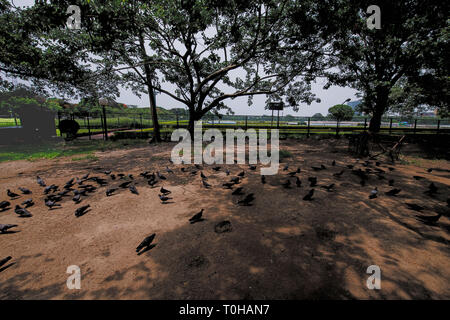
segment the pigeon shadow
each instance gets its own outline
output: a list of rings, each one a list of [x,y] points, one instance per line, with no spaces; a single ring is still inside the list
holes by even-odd
[[[151,244],[151,245],[146,247],[137,254],[139,256],[148,251],[149,251],[155,247],[156,247],[157,244]]]
[[[9,264],[1,268],[0,267],[0,272],[2,272],[9,268],[10,267],[16,264],[16,262],[13,262]]]
[[[89,212],[93,210],[89,209],[84,212],[78,215],[76,215],[76,217],[80,217],[83,216]]]
[[[7,230],[9,231],[0,232],[0,235],[7,234],[12,234],[17,233],[22,231],[16,231],[10,230],[12,231]]]
[[[204,221],[207,219],[201,218],[199,219],[195,219],[197,220],[190,221],[190,224],[195,224],[195,223]]]

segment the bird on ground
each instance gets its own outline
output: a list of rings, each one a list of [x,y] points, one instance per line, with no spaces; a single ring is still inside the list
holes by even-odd
[[[289,167],[289,164],[286,164],[283,169],[283,171],[287,171]]]
[[[377,198],[378,190],[376,186],[373,190],[371,190],[369,197],[369,199],[372,199]]]
[[[4,233],[8,231],[8,230],[19,226],[16,224],[0,224],[0,233]]]
[[[29,189],[21,187],[17,188],[23,193],[21,194],[32,194],[32,193]]]
[[[255,171],[257,167],[255,165],[251,165],[250,164],[249,169],[254,171],[254,169]]]
[[[77,209],[76,208],[75,215],[77,217],[79,217],[85,214],[90,207],[89,203],[88,205],[83,206]]]
[[[119,187],[124,189],[127,188],[128,188],[128,187],[131,183],[131,181],[127,181],[122,183],[119,185]]]
[[[335,173],[334,172],[333,176],[338,177],[340,177],[344,172],[344,170],[339,171],[341,172]]]
[[[307,201],[311,201],[314,193],[315,189],[311,189],[303,198],[303,200]]]
[[[309,177],[308,180],[310,183],[310,187],[313,187],[317,185],[317,177]]]
[[[365,186],[366,182],[366,180],[362,179],[361,181],[360,179],[360,184],[361,186]]]
[[[110,188],[106,190],[106,196],[108,196],[108,197],[112,195],[114,192],[118,190],[118,188]]]
[[[402,191],[400,190],[402,189],[395,188],[390,190],[384,193],[387,195],[390,196],[395,196]]]
[[[408,207],[408,209],[416,211],[421,211],[425,209],[425,208],[419,205],[412,203],[406,203],[406,204]]]
[[[57,194],[60,196],[64,196],[68,195],[68,193],[72,190],[68,189],[63,191],[62,191]]]
[[[55,191],[57,190],[57,186],[53,184],[52,185],[45,187],[44,192],[44,194],[47,194],[54,190]]]
[[[232,186],[235,184],[231,182],[226,182],[228,183],[223,183],[222,186],[223,186],[227,189],[232,189]]]
[[[19,215],[21,217],[32,217],[32,215],[29,211],[24,208],[22,208],[18,205],[16,205],[15,209],[15,213]]]
[[[376,161],[375,164],[376,166],[380,166],[381,164],[381,162],[380,161]]]
[[[298,171],[291,171],[293,172],[288,172],[290,173],[286,174],[292,177],[296,176],[297,172]]]
[[[160,191],[163,195],[167,195],[171,193],[171,191],[167,189],[166,190],[163,186],[162,188],[161,186]]]
[[[418,176],[414,176],[412,177],[416,180],[423,180],[424,178],[425,177]]]
[[[235,184],[239,184],[240,182],[240,178],[238,177],[232,177],[230,180],[230,182],[233,182]]]
[[[321,167],[312,166],[311,168],[315,171],[320,171],[324,169]]]
[[[239,187],[235,189],[232,193],[232,195],[242,195],[243,193],[242,194],[243,187]]]
[[[202,178],[202,183],[205,188],[211,188],[212,186],[204,180]]]
[[[395,181],[394,179],[390,179],[388,182],[389,187],[390,186],[393,186]]]
[[[206,180],[209,178],[202,173],[204,172],[201,172],[200,177],[201,175],[201,178]]]
[[[51,201],[58,202],[62,200],[62,196],[53,194],[49,195],[45,198],[45,201]]]
[[[19,195],[11,191],[9,190],[11,189],[7,189],[7,195],[11,198],[15,198],[19,197]]]
[[[45,187],[46,185],[45,181],[38,176],[37,177],[37,182],[41,187]]]
[[[241,171],[243,172],[238,173],[237,176],[240,177],[244,177],[245,175],[245,171]]]
[[[217,166],[212,168],[214,171],[218,171],[222,168],[220,166]]]
[[[174,173],[172,169],[171,169],[166,166],[166,172],[170,174],[173,173]]]
[[[89,173],[85,174],[85,175],[81,177],[81,180],[85,180],[89,177],[90,173]]]
[[[186,168],[185,167],[181,167],[180,169],[182,172],[186,172]]]
[[[298,176],[296,179],[296,185],[297,187],[301,187],[301,183],[302,184],[300,179]]]
[[[289,180],[285,181],[287,182],[282,183],[282,186],[287,189],[291,188],[291,181]]]
[[[261,177],[261,183],[264,184],[266,183],[266,177],[267,176],[263,175]]]
[[[148,180],[148,184],[153,188],[157,183],[157,181],[155,180]]]
[[[47,201],[45,201],[45,205],[49,208],[49,210],[53,209],[53,207],[61,207],[61,204],[59,204],[53,201],[49,200]]]
[[[390,167],[388,167],[389,171],[394,171],[395,169],[396,168]]]
[[[202,221],[203,220],[202,217],[204,209],[200,209],[202,210],[199,212],[189,219],[189,220],[191,224]]]
[[[159,179],[164,180],[168,179],[164,176],[165,175],[160,174],[157,170],[157,175]]]
[[[106,175],[110,175],[111,174],[111,170],[105,170],[103,173]]]
[[[203,170],[202,166],[201,166],[198,164],[194,164],[195,167],[199,170]]]
[[[11,204],[9,201],[1,201],[0,204],[0,210],[3,211],[7,209]]]
[[[423,222],[428,223],[435,223],[439,220],[442,215],[440,212],[438,215],[432,216],[417,215],[415,216]]]
[[[198,171],[196,170],[192,170],[191,173],[191,175],[196,175]]]
[[[255,194],[251,193],[249,194],[243,199],[238,201],[237,203],[240,205],[248,206],[252,204],[251,203],[255,198],[254,199],[254,195]]]
[[[110,176],[112,180],[116,180],[116,175],[115,174],[111,174]]]
[[[72,199],[72,201],[73,201],[78,204],[81,200],[81,194],[79,193],[75,195]]]
[[[148,248],[150,246],[154,239],[156,235],[155,233],[154,233],[149,236],[148,236],[137,246],[136,251],[137,252],[139,253],[143,248]]]
[[[336,161],[334,160],[333,160],[331,165],[334,166],[336,165]]]
[[[230,174],[230,172],[227,167],[225,170],[227,176],[231,175]]]
[[[30,207],[34,205],[33,199],[29,198],[31,199],[26,199],[25,201],[20,204],[25,205],[25,209],[26,208]]]
[[[433,182],[429,185],[427,192],[426,190],[425,193],[431,195],[432,195],[436,193],[437,193],[438,189]]]
[[[167,201],[173,199],[171,198],[160,194],[158,195],[160,199],[162,202],[162,203],[166,203]]]
[[[134,178],[133,174],[128,174],[128,178],[132,180],[134,180]]]
[[[6,263],[12,259],[12,258],[13,257],[9,256],[5,258],[1,260],[0,261],[0,267],[1,267],[6,264]]]
[[[333,189],[335,185],[333,182],[332,184],[331,184],[327,186],[323,186],[321,187],[325,189],[329,192],[331,192]]]
[[[138,193],[136,186],[135,188],[135,185],[130,185],[129,188],[130,192],[134,194],[139,195],[139,191]]]
[[[428,171],[426,172],[430,173],[434,170],[431,168],[430,168],[426,170]]]
[[[347,168],[352,169],[354,168],[354,165],[350,165],[352,164],[348,165],[347,164]]]

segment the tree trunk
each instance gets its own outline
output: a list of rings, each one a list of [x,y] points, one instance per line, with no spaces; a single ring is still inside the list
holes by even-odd
[[[195,121],[196,121],[200,120],[202,116],[201,115],[190,108],[189,109],[189,117],[188,130],[191,136],[191,139],[194,139],[194,137]]]
[[[153,86],[149,83],[148,87],[150,106],[151,114],[153,125],[153,135],[152,142],[161,142],[160,128],[158,120],[156,105],[155,96]]]
[[[389,88],[383,88],[385,87],[381,88],[377,88],[377,94],[376,99],[375,106],[372,117],[370,121],[369,128],[369,132],[373,134],[377,134],[380,130],[382,117],[387,108],[389,92]]]

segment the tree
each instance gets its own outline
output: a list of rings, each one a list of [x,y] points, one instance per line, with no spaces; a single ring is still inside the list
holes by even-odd
[[[427,74],[430,79],[442,79],[441,75],[445,75],[448,89],[448,61],[440,55],[448,42],[448,22],[446,14],[446,2],[432,0],[392,1],[385,0],[376,2],[381,10],[381,29],[368,29],[367,24],[367,19],[371,14],[365,12],[373,1],[359,1],[338,0],[320,2],[318,11],[322,21],[329,21],[324,25],[326,29],[325,33],[330,41],[329,63],[337,68],[324,74],[329,78],[328,88],[331,84],[347,85],[358,90],[363,93],[364,103],[364,112],[372,114],[369,127],[369,131],[373,133],[379,132],[382,116],[389,108],[389,96],[399,80],[405,77],[418,80],[420,76]],[[430,64],[440,71],[435,73],[425,72]],[[440,92],[439,99],[443,101],[445,97]]]
[[[315,113],[311,118],[311,119],[316,120],[321,120],[326,118],[320,113]]]
[[[302,23],[299,38],[291,42],[286,31],[286,26],[299,12],[306,17],[311,9],[309,5],[299,5],[294,0],[271,1],[258,0],[244,1],[234,0],[216,1],[194,0],[156,0],[148,4],[139,3],[138,10],[131,9],[137,3],[128,0],[124,5],[128,10],[120,10],[120,16],[125,17],[127,22],[120,22],[117,11],[111,12],[108,16],[108,28],[102,27],[109,44],[110,33],[119,33],[120,41],[112,41],[112,45],[102,47],[110,54],[109,59],[118,60],[129,69],[122,77],[135,83],[134,90],[141,88],[143,84],[152,85],[154,90],[167,95],[186,106],[189,111],[189,130],[193,133],[194,123],[209,112],[217,113],[220,109],[229,109],[223,102],[240,97],[247,97],[250,105],[254,95],[267,95],[269,100],[279,100],[284,99],[295,108],[300,101],[310,103],[317,100],[310,91],[310,83],[313,79],[312,74],[322,67],[321,46],[312,28],[306,28],[308,23]],[[177,87],[174,93],[163,86],[169,83]],[[156,80],[155,74],[161,75]]]
[[[339,122],[352,119],[354,114],[354,110],[349,106],[348,105],[338,104],[328,109],[328,111],[332,118],[336,120],[339,124]]]

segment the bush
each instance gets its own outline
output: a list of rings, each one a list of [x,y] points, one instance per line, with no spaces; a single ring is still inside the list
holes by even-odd
[[[131,131],[118,131],[120,132],[115,132],[114,134],[111,138],[113,141],[125,139],[149,139],[150,135],[150,133],[149,132]]]

